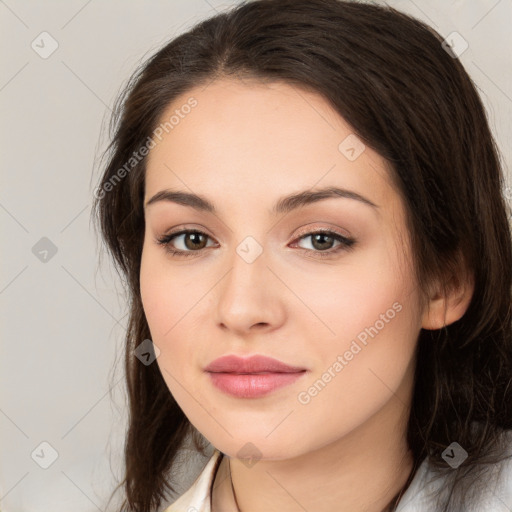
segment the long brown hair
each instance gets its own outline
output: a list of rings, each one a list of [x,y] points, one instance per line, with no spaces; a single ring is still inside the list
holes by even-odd
[[[362,140],[390,163],[395,185],[405,201],[418,287],[425,294],[430,281],[438,277],[449,287],[451,280],[474,276],[474,294],[462,319],[435,331],[421,329],[418,340],[414,392],[406,439],[417,464],[427,456],[432,469],[446,478],[447,497],[439,496],[438,510],[463,511],[471,490],[477,494],[480,471],[485,463],[496,462],[504,458],[502,432],[512,428],[512,246],[509,220],[510,208],[505,199],[500,156],[486,118],[485,111],[475,87],[458,58],[442,46],[443,37],[421,22],[389,7],[339,0],[258,0],[246,2],[206,20],[170,41],[139,67],[118,97],[111,120],[111,142],[104,155],[108,159],[96,191],[93,212],[105,244],[128,288],[130,313],[126,340],[125,367],[129,406],[129,424],[125,443],[124,511],[150,512],[156,510],[175,488],[168,477],[178,463],[177,452],[190,434],[202,451],[201,438],[170,394],[156,364],[142,365],[132,351],[151,334],[141,305],[139,274],[144,234],[143,196],[146,159],[141,149],[153,135],[164,111],[177,96],[221,77],[252,78],[264,81],[282,81],[322,94]],[[456,470],[447,465],[440,455],[454,440],[468,452],[468,457]]]

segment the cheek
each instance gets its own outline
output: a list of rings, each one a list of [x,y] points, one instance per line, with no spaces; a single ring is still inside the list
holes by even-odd
[[[410,267],[400,256],[400,247],[396,250],[384,241],[370,250],[362,252],[347,265],[341,265],[326,278],[307,278],[302,281],[300,293],[307,297],[307,304],[322,322],[313,326],[305,317],[303,328],[309,335],[310,343],[309,352],[317,357],[316,371],[309,383],[313,387],[310,394],[305,387],[304,401],[311,399],[311,408],[319,411],[329,408],[332,403],[343,405],[338,411],[359,411],[363,414],[389,398],[390,394],[396,391],[409,368],[413,356],[420,327],[416,291]]]
[[[167,338],[171,338],[179,321],[186,313],[188,301],[187,297],[192,295],[191,289],[185,281],[187,273],[177,268],[172,272],[172,267],[167,260],[163,249],[156,247],[145,247],[142,253],[140,275],[140,291],[144,312],[153,337],[161,341]]]
[[[200,397],[202,389],[196,377],[202,370],[201,352],[205,347],[205,315],[209,315],[204,306],[205,294],[214,284],[203,274],[204,280],[187,265],[171,264],[161,248],[145,247],[142,254],[140,276],[140,289],[142,304],[153,342],[160,351],[156,361],[169,390],[182,409],[189,412],[193,397]]]
[[[407,318],[416,314],[415,289],[409,264],[400,253],[401,247],[394,247],[394,238],[390,236],[381,238],[379,243],[374,242],[371,247],[359,249],[357,253],[347,255],[333,266],[319,264],[318,271],[305,270],[298,276],[296,270],[281,269],[287,282],[293,282],[294,291],[303,301],[309,311],[305,313],[301,320],[304,330],[311,333],[311,340],[322,340],[329,344],[322,343],[319,347],[328,347],[334,344],[340,349],[361,333],[363,340],[365,330],[376,323],[379,331],[391,333],[396,328],[398,333],[400,324]],[[302,306],[298,302],[295,310]]]
[[[191,406],[190,393],[195,396],[198,391],[186,377],[193,374],[194,370],[193,365],[195,361],[194,354],[198,350],[190,343],[184,342],[182,329],[186,321],[186,313],[191,307],[187,305],[186,288],[180,288],[179,277],[180,273],[171,274],[168,267],[161,262],[166,260],[157,254],[148,251],[142,255],[140,279],[140,290],[143,307],[151,335],[151,340],[158,348],[160,352],[156,360],[157,365],[170,393],[182,409],[188,412]]]
[[[153,338],[161,338],[164,332],[170,328],[168,315],[166,320],[165,310],[172,311],[172,294],[165,293],[165,274],[162,274],[158,262],[153,258],[144,250],[142,255],[140,277],[140,287],[141,299],[145,315]]]
[[[180,284],[180,272],[171,273],[169,266],[165,264],[165,258],[151,247],[149,250],[144,249],[142,254],[140,276],[140,291],[142,304],[153,342],[160,349],[160,355],[157,360],[159,365],[163,364],[168,371],[174,373],[180,367],[179,363],[193,360],[188,356],[189,344],[179,343],[178,335],[188,309],[187,288]],[[167,357],[172,352],[173,358]]]

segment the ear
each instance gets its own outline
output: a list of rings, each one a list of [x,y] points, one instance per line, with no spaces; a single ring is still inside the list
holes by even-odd
[[[446,291],[438,284],[434,287],[422,317],[422,328],[429,330],[433,330],[440,329],[460,319],[466,311],[470,303],[474,289],[474,281],[473,277],[470,273],[466,273],[464,278],[452,274],[446,285]]]

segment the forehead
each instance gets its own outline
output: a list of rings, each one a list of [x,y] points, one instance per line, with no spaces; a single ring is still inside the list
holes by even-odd
[[[206,86],[194,88],[175,99],[160,118],[162,134],[149,154],[146,169],[146,200],[163,188],[190,188],[193,192],[211,196],[238,198],[243,203],[261,207],[262,199],[280,196],[298,190],[331,185],[353,190],[370,197],[377,204],[392,200],[394,192],[386,163],[383,158],[359,139],[352,128],[320,95],[283,82],[263,83],[253,81],[217,80]]]

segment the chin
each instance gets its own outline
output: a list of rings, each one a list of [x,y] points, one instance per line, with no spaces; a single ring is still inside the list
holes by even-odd
[[[239,436],[235,439],[229,438],[217,443],[211,443],[214,447],[231,458],[236,459],[246,460],[248,467],[260,460],[285,460],[299,456],[304,453],[304,449],[295,443],[293,446],[284,445],[283,440],[277,437],[272,440],[266,439],[264,434],[260,434],[257,436]],[[287,441],[290,442],[289,435]]]

